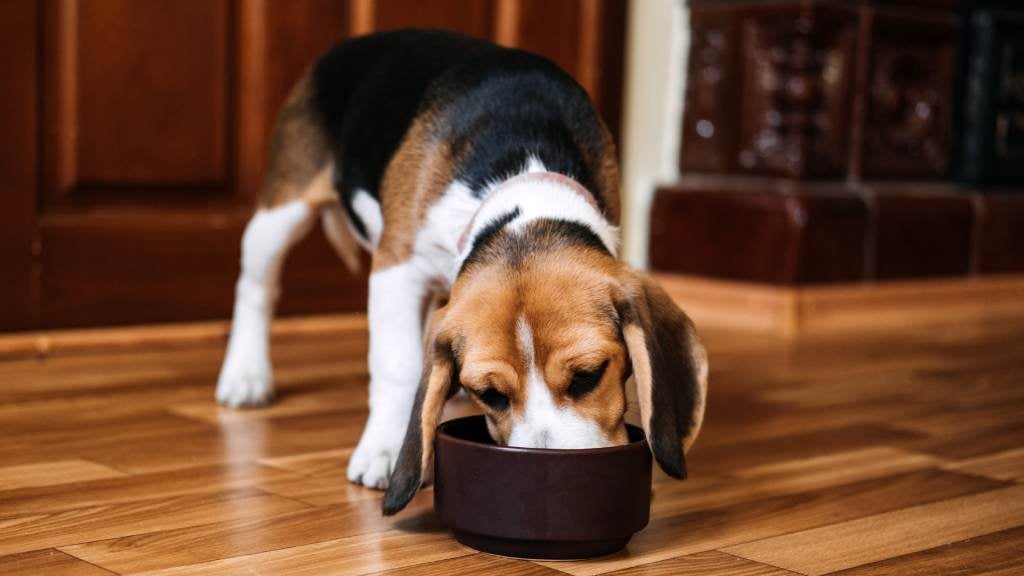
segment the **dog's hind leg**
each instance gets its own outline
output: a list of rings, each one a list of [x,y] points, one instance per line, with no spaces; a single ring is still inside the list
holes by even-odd
[[[232,324],[226,355],[219,375],[216,393],[217,401],[229,406],[250,406],[266,404],[273,396],[273,379],[269,354],[269,330],[280,288],[280,275],[287,252],[310,231],[318,214],[337,202],[331,179],[332,168],[326,139],[309,108],[307,79],[296,86],[281,112],[274,129],[271,152],[258,208],[246,227],[242,241],[241,271],[237,282]]]
[[[250,406],[266,404],[273,396],[273,382],[269,354],[269,330],[280,289],[279,281],[283,263],[289,249],[309,232],[314,222],[315,208],[302,199],[297,199],[276,207],[259,209],[246,226],[242,242],[241,270],[237,283],[231,330],[226,355],[218,380],[216,395],[218,401],[229,406]]]

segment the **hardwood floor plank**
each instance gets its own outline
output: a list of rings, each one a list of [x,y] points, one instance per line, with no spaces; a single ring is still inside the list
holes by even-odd
[[[705,552],[628,568],[609,573],[609,576],[800,576],[792,572],[716,551]]]
[[[411,566],[395,570],[388,570],[375,573],[371,576],[447,576],[459,574],[471,574],[513,576],[565,576],[562,572],[542,566],[530,561],[520,560],[494,556],[487,554],[477,553],[445,560]]]
[[[20,488],[50,486],[68,483],[82,482],[91,480],[126,476],[123,472],[85,460],[76,459],[21,465],[0,467],[0,491],[12,490]]]
[[[719,400],[729,405],[710,405],[706,417],[707,423],[702,427],[700,439],[702,445],[713,445],[733,443],[743,441],[766,440],[788,436],[861,425],[884,425],[932,410],[928,407],[909,403],[871,403],[855,402],[822,408],[806,409],[758,401],[756,394],[743,390],[738,395]]]
[[[832,576],[881,576],[895,574],[902,576],[932,576],[938,574],[945,576],[1017,576],[1024,573],[1024,528],[1015,528],[977,537],[947,545],[889,559],[839,572],[835,572]]]
[[[42,398],[46,395],[102,391],[115,392],[121,389],[146,384],[174,384],[189,381],[215,373],[218,353],[213,348],[182,353],[152,352],[136,352],[77,357],[41,361],[27,360],[0,363],[0,378],[5,384],[0,391],[0,400],[7,402]]]
[[[942,458],[958,460],[981,456],[1000,451],[1019,448],[1024,446],[1024,426],[1012,424],[1004,427],[978,430],[973,430],[959,434],[951,434],[896,442],[900,445],[915,450],[930,453]]]
[[[45,549],[0,557],[0,574],[7,576],[107,576],[114,574],[54,549]]]
[[[333,506],[320,506],[286,512],[269,516],[249,516],[240,519],[217,521],[198,526],[158,531],[62,547],[63,551],[118,573],[129,573],[159,570],[181,565],[203,564],[212,561],[308,545],[395,529],[396,519],[381,516],[380,492],[374,492],[379,496],[374,500],[364,500]],[[432,498],[420,494],[411,504],[400,525],[407,530],[431,530],[441,533],[432,516]]]
[[[842,568],[845,576],[952,574],[1024,574],[1019,552],[1024,545],[1024,527],[1017,527],[1024,477],[1024,418],[1016,408],[1024,403],[1024,323],[959,324],[955,330],[916,330],[784,340],[703,330],[711,361],[711,398],[702,435],[688,457],[690,479],[680,483],[656,469],[651,523],[621,553],[589,561],[536,563],[494,557],[459,546],[432,513],[432,489],[421,490],[408,509],[393,518],[380,515],[381,493],[346,482],[344,469],[366,421],[366,325],[325,337],[316,330],[275,341],[273,355],[278,396],[274,404],[259,410],[231,410],[216,406],[212,394],[223,353],[223,334],[186,344],[163,331],[131,336],[144,342],[174,342],[137,350],[124,338],[72,348],[40,360],[21,355],[0,366],[0,555],[0,574],[245,574],[398,574],[402,576],[467,573],[555,576],[559,574],[738,574],[742,576],[791,576]],[[477,410],[459,395],[446,405],[445,418]],[[794,556],[801,565],[777,567],[771,555]],[[726,551],[758,550],[758,558],[742,558]]]
[[[918,435],[908,432],[892,430],[876,425],[855,425],[846,427],[822,430],[785,436],[730,443],[722,445],[703,445],[698,442],[687,455],[688,470],[695,476],[729,473],[743,468],[824,456],[836,453],[894,444],[911,444],[921,439]]]
[[[211,522],[250,517],[264,517],[306,508],[304,504],[253,489],[247,489],[238,492],[185,496],[63,511],[49,514],[6,518],[0,532],[0,555],[68,545],[79,542],[112,538],[189,526],[196,526]]]
[[[242,463],[286,455],[300,451],[317,451],[340,447],[354,447],[360,437],[366,416],[365,410],[288,416],[279,418],[246,420],[227,423],[176,436],[173,443],[163,439],[143,438],[125,441],[120,444],[84,452],[91,460],[133,473],[142,473],[177,469],[182,467],[223,463]]]
[[[146,386],[117,391],[116,402],[109,392],[102,392],[48,395],[41,398],[0,403],[0,421],[3,425],[25,429],[46,420],[67,425],[88,425],[163,413],[167,405],[210,397],[208,385],[178,385],[169,387],[159,386]]]
[[[343,473],[336,476],[325,475],[310,477],[305,476],[301,477],[284,478],[266,483],[265,487],[266,491],[316,506],[327,506],[362,500],[379,499],[380,495],[378,491],[349,483]]]
[[[0,380],[5,384],[0,390],[0,399],[5,402],[43,399],[56,393],[73,394],[120,391],[144,385],[170,387],[180,385],[215,385],[224,352],[221,345],[183,350],[127,351],[90,355],[0,362]],[[275,370],[275,382],[284,388],[304,381],[366,377],[366,335],[357,339],[334,342],[291,342],[273,349],[272,354]]]
[[[1005,486],[1002,482],[934,470],[925,470],[894,477],[870,480],[791,495],[761,499],[715,508],[702,509],[652,520],[646,528],[635,536],[625,551],[602,559],[551,563],[544,565],[579,576],[588,576],[696,553],[719,549],[746,542],[768,538],[793,531],[828,525],[923,503],[937,501]]]
[[[358,576],[473,554],[472,550],[461,545],[444,533],[430,533],[424,534],[390,531],[374,533],[262,553],[138,574],[146,576],[233,576],[246,573],[285,574],[318,576],[325,574],[342,574]]]
[[[237,410],[221,406],[204,397],[189,401],[171,404],[168,409],[172,414],[214,424],[224,424],[254,420],[335,412],[342,410],[364,409],[368,404],[368,387],[365,379],[361,374],[356,378],[334,381],[314,387],[307,386],[302,388],[296,386],[286,387],[276,394],[274,403],[269,406],[256,409]],[[331,380],[337,380],[334,371]],[[365,368],[361,368],[360,372],[365,372]]]
[[[166,472],[101,479],[68,485],[26,488],[0,492],[0,517],[19,515],[43,514],[90,507],[109,506],[119,504],[189,495],[239,490],[260,486],[268,482],[293,477],[288,472],[254,464],[206,466]]]
[[[893,511],[725,548],[726,552],[750,559],[782,567],[811,576],[815,576],[930,548],[988,533],[1024,525],[1024,486],[1019,485]]]
[[[653,492],[651,518],[657,518],[674,515],[693,510],[720,506],[770,497],[794,494],[876,478],[895,476],[904,473],[936,466],[941,462],[932,457],[889,447],[875,447],[828,455],[745,468],[726,475],[698,477],[680,483],[672,479],[656,483]]]
[[[947,464],[945,468],[952,470],[957,470],[1003,480],[1024,480],[1024,447],[1021,447],[984,455]]]
[[[202,435],[214,434],[215,430],[207,425],[194,422],[168,414],[158,413],[117,421],[101,422],[85,425],[74,425],[57,422],[50,423],[43,429],[30,429],[0,424],[0,434],[4,435],[5,441],[0,447],[0,462],[13,465],[35,463],[40,461],[84,458],[124,471],[131,471],[109,461],[108,455],[120,452],[137,443],[146,443],[156,446],[172,445],[178,437],[191,434]]]
[[[261,464],[289,471],[304,476],[327,476],[336,478],[343,475],[349,459],[354,449],[331,449],[322,451],[302,453],[274,458],[265,458],[260,460]]]
[[[957,410],[952,410],[941,408],[925,413],[901,419],[893,423],[893,426],[922,433],[930,436],[945,437],[975,433],[984,430],[1024,425],[1024,409],[1017,403],[1000,403],[993,405],[978,406]]]

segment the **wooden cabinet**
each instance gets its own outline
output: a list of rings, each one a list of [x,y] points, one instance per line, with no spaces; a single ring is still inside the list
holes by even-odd
[[[0,183],[0,329],[29,329],[224,318],[229,315],[238,263],[240,234],[254,204],[275,112],[291,86],[316,55],[344,37],[377,30],[413,26],[448,28],[545,53],[573,73],[594,97],[610,125],[618,131],[626,0],[431,0],[13,0],[0,4],[0,60],[8,77],[0,97],[0,125],[4,126]],[[350,277],[318,231],[293,252],[285,269],[282,314],[362,309],[365,303],[365,277]]]

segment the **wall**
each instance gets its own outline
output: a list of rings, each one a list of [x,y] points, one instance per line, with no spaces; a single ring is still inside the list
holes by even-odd
[[[630,7],[622,138],[622,171],[624,203],[623,234],[623,258],[635,266],[646,267],[647,261],[651,203],[656,186],[661,183],[675,181],[678,176],[678,152],[686,66],[689,42],[688,9],[683,0],[644,0],[631,2]]]

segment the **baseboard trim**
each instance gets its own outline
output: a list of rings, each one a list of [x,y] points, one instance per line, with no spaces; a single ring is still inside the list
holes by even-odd
[[[0,360],[43,358],[55,355],[84,354],[99,351],[182,348],[204,345],[225,346],[230,329],[230,322],[226,320],[175,324],[143,325],[139,326],[27,332],[0,335]],[[366,315],[361,313],[331,315],[287,317],[276,319],[271,330],[274,343],[312,335],[339,335],[367,331]]]
[[[659,274],[656,278],[699,327],[720,328],[790,337],[861,331],[871,331],[956,324],[961,322],[998,319],[1024,319],[1024,275],[1013,275],[958,279],[939,279],[801,287],[785,287],[684,276]]]

